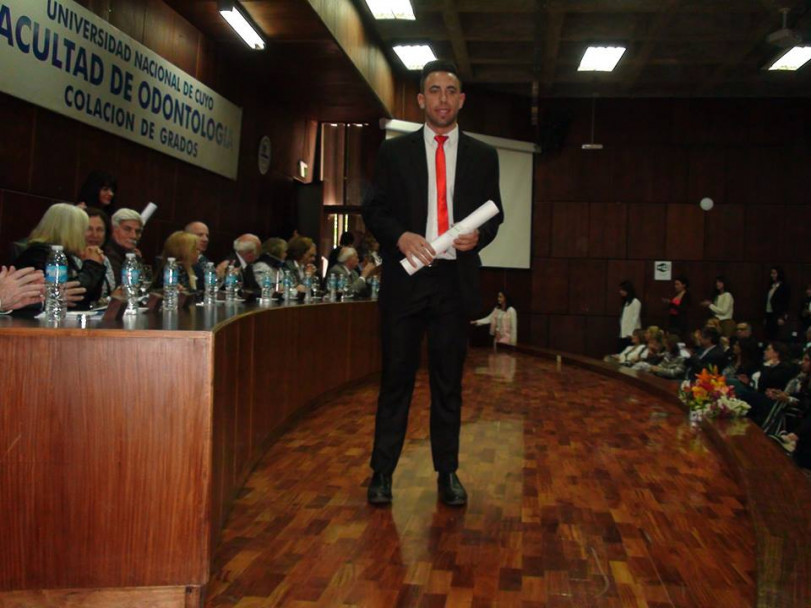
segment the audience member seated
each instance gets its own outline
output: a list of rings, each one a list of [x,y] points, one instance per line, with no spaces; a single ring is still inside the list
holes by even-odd
[[[720,334],[715,328],[709,327],[705,327],[700,331],[699,344],[695,352],[687,362],[688,378],[692,380],[705,369],[715,368],[719,371],[724,369],[727,362],[725,354],[720,345]]]
[[[640,329],[635,329],[631,335],[631,344],[620,352],[616,354],[606,356],[604,360],[608,362],[616,362],[622,365],[631,365],[640,360],[641,354],[646,348],[646,330]]]
[[[176,231],[169,236],[165,242],[161,257],[161,261],[153,285],[154,290],[161,289],[164,284],[164,270],[169,257],[175,258],[178,269],[178,284],[183,292],[192,293],[197,291],[198,285],[202,287],[202,283],[199,284],[193,267],[199,256],[198,239],[193,233],[185,231]]]
[[[233,252],[221,266],[226,265],[238,266],[242,271],[243,289],[256,294],[261,290],[260,282],[271,269],[269,264],[260,258],[262,251],[261,240],[254,234],[242,234],[233,243]]]
[[[347,293],[354,297],[361,297],[366,295],[368,291],[367,279],[375,272],[376,268],[373,264],[367,264],[360,274],[356,271],[359,264],[359,257],[355,249],[351,247],[343,247],[338,255],[338,263],[330,269],[328,275],[346,276],[347,282]]]
[[[6,314],[11,311],[25,307],[39,304],[43,301],[44,293],[44,276],[42,271],[30,267],[17,269],[13,266],[9,268],[3,265],[0,269],[0,314]]]
[[[490,325],[490,335],[493,336],[494,344],[502,343],[503,344],[515,345],[517,341],[517,314],[514,308],[509,305],[509,299],[504,292],[498,292],[497,297],[497,305],[487,317],[472,321],[470,323],[479,326],[486,325]]]
[[[649,372],[661,377],[671,379],[684,379],[686,371],[686,358],[682,355],[679,341],[679,337],[675,334],[669,334],[666,339],[664,355],[659,362],[649,367]]]
[[[86,309],[100,298],[106,271],[103,252],[96,246],[86,246],[85,236],[89,223],[88,214],[79,207],[64,203],[57,203],[50,207],[28,237],[28,246],[13,263],[17,268],[31,267],[44,272],[52,245],[62,245],[68,261],[68,280],[77,281],[86,291],[77,303],[77,308]]]
[[[114,176],[103,171],[94,170],[90,173],[81,187],[77,196],[77,205],[83,208],[92,207],[96,207],[104,210],[109,213],[113,208],[115,200],[115,194],[117,190],[117,182]]]
[[[275,270],[279,270],[284,268],[287,255],[288,242],[281,238],[275,237],[266,240],[262,245],[262,249],[263,253],[267,258],[269,265]]]
[[[661,336],[657,335],[648,339],[647,343],[647,347],[642,353],[639,361],[633,364],[631,368],[638,371],[649,371],[651,367],[660,363],[664,355],[664,348]]]
[[[785,436],[785,439],[790,447],[790,450],[797,465],[805,469],[811,469],[811,416],[807,416],[800,424],[796,431]]]
[[[804,418],[808,415],[811,404],[811,395],[809,391],[809,375],[811,371],[811,351],[806,351],[801,359],[800,372],[788,382],[783,390],[774,388],[765,389],[765,396],[772,401],[772,405],[762,424],[764,432],[777,438],[787,433],[797,430]]]
[[[763,354],[763,362],[761,368],[753,374],[748,384],[742,380],[743,387],[736,387],[736,395],[751,406],[748,416],[760,426],[764,423],[772,405],[772,400],[768,398],[766,394],[769,389],[784,389],[797,372],[797,367],[787,360],[788,350],[781,342],[769,342]]]
[[[732,357],[723,372],[724,375],[728,381],[736,380],[747,386],[750,385],[752,376],[759,370],[762,358],[759,347],[752,337],[746,337],[741,339],[735,340],[731,349]]]
[[[140,259],[141,255],[137,247],[142,234],[143,226],[140,214],[132,209],[122,208],[115,212],[112,217],[112,236],[104,250],[105,255],[109,258],[113,271],[116,285],[121,283],[121,270],[127,253],[134,252]]]
[[[107,243],[107,238],[109,222],[109,218],[105,212],[95,207],[90,207],[86,209],[89,219],[89,224],[85,236],[86,245],[90,247],[97,247],[103,250]],[[114,270],[109,259],[106,255],[104,259],[105,271],[105,278],[100,297],[105,298],[112,294],[116,285],[116,280]]]
[[[204,275],[206,266],[210,261],[205,254],[210,240],[208,227],[203,221],[194,221],[189,223],[185,226],[184,231],[197,237],[196,245],[197,249],[197,256],[192,266],[197,284],[201,287],[204,285],[205,279]],[[218,269],[218,275],[221,277],[225,267]]]
[[[330,271],[335,265],[339,263],[338,258],[341,251],[344,247],[354,247],[355,241],[354,233],[350,231],[345,231],[340,236],[338,245],[332,249],[328,257],[328,262],[327,267]]]
[[[316,255],[316,247],[312,240],[308,237],[300,236],[295,236],[288,241],[287,256],[285,263],[285,268],[291,271],[293,278],[297,285],[300,291],[304,292],[303,282],[306,275],[313,277],[317,275],[317,270],[313,262]]]
[[[371,232],[366,232],[362,240],[362,248],[360,252],[361,260],[361,266],[364,266],[368,263],[372,263],[376,266],[382,266],[382,258],[379,253],[380,245],[379,243]]]

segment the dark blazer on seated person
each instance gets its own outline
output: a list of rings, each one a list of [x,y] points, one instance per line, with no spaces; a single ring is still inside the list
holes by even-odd
[[[73,255],[66,253],[68,264],[68,281],[77,280],[86,290],[84,297],[75,307],[80,310],[89,308],[90,304],[97,301],[100,297],[106,274],[106,265],[90,260],[81,261]],[[16,268],[33,267],[44,272],[51,250],[51,245],[47,243],[36,242],[29,245],[17,258],[13,263]]]
[[[714,345],[709,348],[700,352],[697,352],[690,357],[687,366],[689,378],[692,380],[704,370],[714,366],[719,373],[723,370],[727,362],[727,358],[723,348],[719,345]]]

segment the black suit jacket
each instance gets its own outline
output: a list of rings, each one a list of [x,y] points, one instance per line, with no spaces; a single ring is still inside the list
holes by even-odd
[[[397,241],[404,232],[413,232],[425,236],[428,210],[428,172],[423,129],[385,141],[381,146],[376,163],[374,181],[364,202],[362,212],[365,223],[379,242],[384,262],[380,296],[381,305],[404,301],[411,289],[411,279],[399,263],[403,256],[397,247]],[[456,253],[459,284],[466,311],[471,317],[482,309],[482,301],[479,285],[478,270],[481,264],[478,253],[496,237],[499,225],[504,220],[499,187],[499,170],[497,152],[494,148],[460,132],[457,156],[453,203],[453,217],[457,222],[491,199],[499,207],[500,213],[479,228],[479,243],[473,251]]]

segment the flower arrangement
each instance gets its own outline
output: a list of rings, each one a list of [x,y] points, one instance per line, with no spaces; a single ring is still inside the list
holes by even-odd
[[[745,416],[750,407],[747,403],[735,397],[734,388],[726,383],[724,376],[718,373],[717,368],[713,367],[702,371],[693,382],[685,381],[680,385],[679,398],[690,410],[691,416],[711,418],[719,417],[724,418],[732,418]]]

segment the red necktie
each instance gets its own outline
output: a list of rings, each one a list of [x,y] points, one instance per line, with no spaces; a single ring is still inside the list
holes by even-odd
[[[446,167],[445,154],[443,146],[444,142],[449,138],[445,135],[436,135],[435,138],[438,144],[436,155],[437,204],[438,237],[449,229],[446,184]]]

